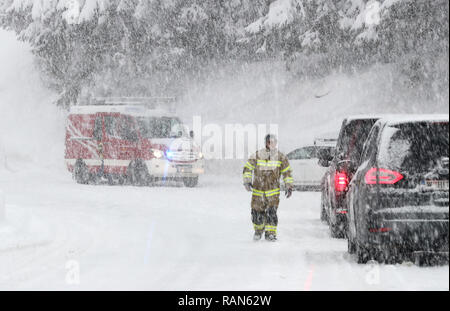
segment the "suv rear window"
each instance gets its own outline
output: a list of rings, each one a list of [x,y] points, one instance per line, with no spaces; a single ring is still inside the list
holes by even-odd
[[[420,123],[411,123],[398,125],[385,128],[382,135],[379,156],[379,164],[385,168],[397,170],[401,172],[416,173],[426,173],[438,166],[444,159],[449,157],[449,123],[438,123],[422,122]]]
[[[353,162],[358,163],[360,159],[363,150],[364,144],[374,124],[376,123],[377,119],[366,119],[362,120],[354,120],[347,123],[341,131],[337,146],[337,150],[336,154],[339,156],[340,160],[349,160]]]

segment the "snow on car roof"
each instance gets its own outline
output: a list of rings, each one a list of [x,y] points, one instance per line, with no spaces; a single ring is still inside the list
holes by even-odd
[[[336,147],[337,143],[337,139],[333,138],[329,138],[331,139],[316,139],[314,145],[317,147]]]
[[[414,114],[412,115],[401,115],[391,116],[383,118],[378,121],[385,124],[392,125],[404,123],[419,122],[448,122],[449,120],[449,115],[447,114]]]
[[[348,122],[349,122],[357,120],[379,119],[387,118],[397,116],[394,114],[364,114],[360,115],[351,115],[344,119]]]
[[[333,139],[337,140],[339,136],[339,131],[334,131],[332,132],[323,133],[321,134],[316,136],[315,139],[316,140],[328,140]]]
[[[84,114],[107,113],[120,113],[128,115],[146,117],[146,116],[161,117],[175,117],[174,113],[167,110],[161,109],[150,109],[144,106],[132,105],[89,105],[85,106],[72,106],[70,110],[70,114]]]

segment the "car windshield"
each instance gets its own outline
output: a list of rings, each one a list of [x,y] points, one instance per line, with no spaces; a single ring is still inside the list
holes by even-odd
[[[337,153],[339,156],[340,160],[349,160],[356,163],[359,162],[362,151],[366,140],[371,130],[377,119],[365,119],[363,120],[354,120],[346,124],[346,125],[341,133],[338,144],[338,148]]]
[[[438,163],[449,156],[449,123],[430,123],[424,122],[422,123],[414,123],[397,125],[385,129],[381,141],[379,156],[379,163],[386,168],[397,170],[401,172],[420,173],[428,172],[440,164]]]
[[[142,136],[148,138],[179,138],[184,136],[185,132],[182,124],[177,118],[161,117],[142,117],[138,119],[138,125]]]

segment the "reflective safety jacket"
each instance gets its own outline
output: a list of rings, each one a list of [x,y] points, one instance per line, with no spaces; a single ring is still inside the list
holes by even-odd
[[[277,150],[272,150],[262,149],[250,157],[243,170],[243,180],[244,184],[252,184],[253,189],[252,208],[258,211],[264,211],[270,207],[278,207],[281,190],[280,187],[280,179],[282,178],[287,188],[292,188],[293,181],[291,168],[288,160],[286,156]]]

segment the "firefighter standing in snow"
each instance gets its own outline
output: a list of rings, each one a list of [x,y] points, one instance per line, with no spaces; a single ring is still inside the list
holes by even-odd
[[[280,180],[282,177],[286,187],[286,197],[291,198],[293,185],[292,170],[286,156],[277,150],[277,138],[272,135],[267,135],[265,140],[266,144],[266,148],[259,151],[252,155],[244,167],[243,175],[244,185],[247,190],[252,192],[252,201],[251,205],[252,211],[252,219],[255,231],[254,240],[260,240],[265,231],[265,238],[270,241],[276,241],[278,221],[277,211],[280,199]]]

